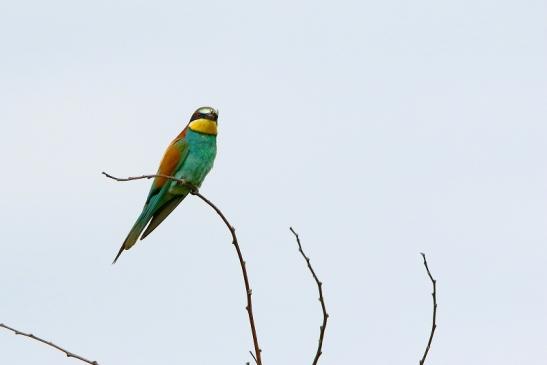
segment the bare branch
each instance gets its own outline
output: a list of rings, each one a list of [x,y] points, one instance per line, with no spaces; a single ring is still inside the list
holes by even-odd
[[[430,334],[426,348],[421,360],[419,362],[420,365],[424,364],[427,356],[430,349],[431,345],[437,325],[436,324],[437,305],[436,296],[436,281],[433,277],[429,269],[425,254],[421,253],[423,260],[424,265],[426,269],[428,275],[432,283],[433,287],[432,297],[433,301],[433,312],[432,325]]]
[[[317,364],[322,353],[322,347],[326,328],[329,315],[326,310],[326,307],[323,295],[322,282],[318,278],[310,262],[310,258],[305,254],[302,248],[299,236],[291,226],[290,230],[294,235],[298,245],[299,251],[305,260],[310,271],[317,285],[319,294],[319,300],[321,304],[323,315],[323,321],[320,327],[320,332],[318,346],[317,351],[315,357],[313,361],[313,365]]]
[[[246,263],[243,258],[241,250],[239,246],[237,237],[235,232],[235,228],[231,225],[219,208],[215,206],[212,202],[195,190],[191,193],[197,196],[214,210],[222,219],[232,235],[232,243],[236,250],[242,271],[245,287],[247,299],[247,303],[246,310],[247,310],[252,334],[256,357],[255,362],[256,360],[257,365],[262,365],[261,356],[261,350],[259,346],[255,323],[254,320],[252,302],[252,292],[250,285],[246,268]]]
[[[16,335],[24,336],[43,343],[64,353],[67,357],[71,357],[92,365],[99,365],[98,361],[92,361],[82,357],[67,350],[49,341],[47,341],[41,338],[29,333],[25,333],[17,330],[6,325],[0,322],[0,327],[4,328],[12,332]]]
[[[204,196],[199,193],[198,189],[183,179],[181,179],[171,176],[159,174],[149,175],[145,175],[134,177],[122,178],[118,178],[104,172],[101,173],[107,177],[119,181],[129,181],[143,179],[149,179],[157,177],[163,177],[180,183],[189,186],[191,189],[191,194],[198,197],[213,209],[226,225],[232,237],[232,243],[235,247],[240,264],[243,276],[247,301],[246,310],[248,314],[256,357],[255,360],[257,365],[262,365],[261,356],[261,350],[259,346],[257,333],[254,319],[252,303],[252,292],[249,281],[246,266],[238,241],[235,229],[229,222],[220,209]]]
[[[187,180],[177,178],[172,176],[162,174],[144,175],[134,177],[120,178],[115,177],[105,172],[102,172],[102,174],[109,178],[120,182],[124,182],[136,180],[146,179],[150,179],[158,177],[161,177],[175,181],[181,184],[186,185],[190,187],[195,191],[195,187],[186,181]]]

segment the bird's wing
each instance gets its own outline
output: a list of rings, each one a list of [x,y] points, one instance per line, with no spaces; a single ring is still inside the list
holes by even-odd
[[[142,240],[152,232],[180,203],[187,195],[183,195],[181,196],[172,196],[170,200],[164,203],[154,214],[150,222],[143,233],[140,238]]]
[[[156,177],[153,182],[143,210],[126,238],[114,260],[114,264],[123,251],[131,248],[137,240],[140,234],[153,217],[159,212],[163,211],[165,205],[172,206],[168,203],[174,198],[168,193],[169,186],[167,177]],[[189,150],[187,141],[185,140],[186,130],[185,128],[180,135],[169,145],[161,161],[157,174],[169,176],[174,176],[186,158]],[[162,220],[176,207],[176,203],[169,211],[164,214]],[[156,226],[162,221],[157,221],[153,224]]]
[[[188,144],[184,137],[186,128],[169,146],[165,152],[157,172],[158,175],[174,176],[179,167],[181,166],[188,154]],[[165,177],[158,176],[154,179],[148,196],[146,202],[147,205],[154,196],[158,194],[169,180]]]
[[[176,183],[167,178],[158,176],[154,180],[145,207],[148,212],[147,216],[150,222],[141,237],[141,240],[151,233],[176,207],[182,201],[186,195],[174,195],[169,192],[170,183]],[[175,176],[177,171],[179,170],[187,156],[189,150],[187,141],[183,138],[179,138],[174,141],[167,149],[161,162],[157,173],[158,175]]]

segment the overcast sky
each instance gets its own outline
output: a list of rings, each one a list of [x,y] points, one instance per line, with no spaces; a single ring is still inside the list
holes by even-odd
[[[431,325],[431,287],[418,252],[425,252],[438,283],[438,328],[427,364],[545,364],[547,360],[547,166],[547,2],[539,0],[365,1],[28,1],[0,2],[0,152],[2,200],[0,254],[0,322],[41,336],[103,365],[142,364],[245,364],[252,346],[240,269],[227,229],[211,209],[191,196],[151,235],[122,256],[114,267],[112,260],[143,205],[151,181],[117,183],[100,176],[102,170],[122,177],[154,172],[168,142],[180,132],[197,106],[212,105],[220,110],[217,160],[201,191],[216,203],[235,226],[247,261],[264,364],[311,364],[316,347],[321,315],[316,288],[288,228],[294,225],[323,283],[330,318],[321,364],[417,364],[424,350]],[[80,363],[44,345],[0,330],[0,363],[12,365]]]

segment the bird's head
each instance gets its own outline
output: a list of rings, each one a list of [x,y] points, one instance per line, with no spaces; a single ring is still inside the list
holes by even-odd
[[[189,125],[190,129],[196,132],[207,134],[216,135],[217,133],[217,127],[218,111],[211,107],[200,107],[192,114]]]

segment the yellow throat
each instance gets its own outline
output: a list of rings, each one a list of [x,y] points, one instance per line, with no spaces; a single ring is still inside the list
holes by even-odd
[[[217,135],[217,122],[213,121],[207,119],[201,118],[193,121],[189,124],[190,129],[196,132],[213,135]]]

